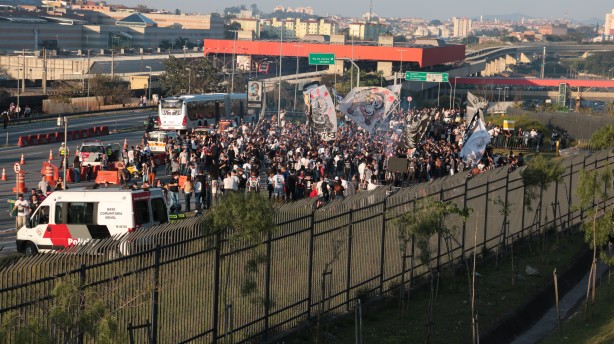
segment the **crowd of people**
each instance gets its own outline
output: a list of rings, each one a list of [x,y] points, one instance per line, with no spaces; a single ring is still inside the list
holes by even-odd
[[[391,115],[390,127],[373,133],[366,132],[350,121],[340,124],[335,140],[325,142],[308,124],[285,122],[280,129],[275,121],[263,120],[257,123],[241,123],[222,131],[208,130],[185,133],[167,141],[164,175],[171,176],[169,183],[160,182],[158,167],[159,162],[146,144],[124,150],[119,169],[123,179],[126,166],[136,166],[141,170],[145,186],[162,186],[168,193],[171,209],[179,209],[179,195],[184,194],[186,210],[191,209],[192,199],[198,208],[209,206],[226,192],[264,192],[269,199],[290,201],[308,197],[317,198],[324,202],[349,196],[363,190],[371,190],[383,185],[401,186],[465,172],[470,176],[498,167],[507,166],[511,169],[524,164],[522,154],[493,155],[488,149],[480,162],[474,165],[467,164],[460,156],[466,128],[462,111],[427,108],[418,110],[396,112]],[[408,122],[417,121],[425,115],[431,119],[425,133],[420,133],[415,147],[407,148],[404,143],[404,128]],[[407,158],[407,171],[393,172],[388,169],[389,158]],[[178,182],[181,175],[185,181]],[[142,142],[147,141],[146,133]]]
[[[195,130],[167,139],[165,161],[153,154],[147,143],[148,133],[143,135],[143,144],[127,147],[118,153],[109,150],[101,156],[101,169],[117,169],[119,183],[123,185],[132,183],[131,187],[163,187],[172,211],[182,209],[178,197],[183,194],[185,211],[209,207],[226,192],[262,192],[270,199],[278,201],[290,201],[306,198],[317,198],[323,202],[343,198],[364,190],[372,190],[382,185],[404,186],[458,173],[465,173],[472,176],[493,168],[507,166],[512,170],[524,163],[522,154],[494,155],[489,148],[479,163],[469,165],[459,156],[466,133],[463,111],[432,108],[425,109],[396,112],[392,114],[387,128],[369,133],[350,121],[340,123],[335,140],[325,141],[306,123],[284,122],[280,128],[275,121],[266,119],[253,123],[239,122],[224,130]],[[415,133],[414,147],[407,147],[405,128],[408,124],[421,120],[426,116],[430,119],[424,132]],[[387,167],[391,158],[406,158],[406,171],[392,171]],[[84,167],[76,154],[71,166],[76,171],[82,171]],[[142,179],[129,181],[128,175],[136,170]],[[494,140],[501,133],[489,126]],[[93,173],[87,172],[85,177],[91,181]],[[59,154],[69,154],[67,150]]]

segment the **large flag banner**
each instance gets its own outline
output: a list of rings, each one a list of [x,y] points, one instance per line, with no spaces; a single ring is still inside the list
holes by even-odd
[[[480,110],[485,111],[488,107],[489,103],[485,98],[477,96],[470,92],[467,95],[468,102],[467,109],[465,117],[465,124],[469,124],[474,117],[475,114],[479,113]],[[479,115],[483,119],[485,118],[483,113]]]
[[[387,88],[381,87],[359,87],[352,89],[344,99],[339,102],[338,108],[340,112],[349,118],[362,128],[372,133],[386,120],[389,114],[399,100],[401,85],[394,85]]]
[[[416,148],[426,132],[431,121],[428,113],[424,113],[420,119],[415,120],[407,125],[405,131],[405,144],[406,148]]]
[[[474,117],[475,124],[472,129],[470,127],[470,133],[466,141],[464,143],[460,155],[465,162],[473,166],[477,164],[482,158],[487,146],[491,141],[491,139],[484,122],[478,115]]]
[[[305,99],[311,117],[311,121],[316,131],[324,141],[328,141],[336,139],[337,125],[337,121],[335,109],[331,95],[325,85],[314,87],[310,87],[304,91]]]

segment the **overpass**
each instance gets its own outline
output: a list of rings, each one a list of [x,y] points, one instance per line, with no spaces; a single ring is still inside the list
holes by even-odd
[[[560,44],[542,43],[535,43],[512,46],[493,47],[467,53],[465,62],[472,63],[481,61],[486,63],[486,67],[482,74],[485,76],[494,76],[506,71],[507,67],[519,63],[531,63],[535,54],[543,58],[544,50],[547,56],[552,56],[557,57],[563,55],[581,56],[585,57],[589,54],[597,52],[603,52],[614,51],[614,45],[580,44],[574,44],[564,43]]]

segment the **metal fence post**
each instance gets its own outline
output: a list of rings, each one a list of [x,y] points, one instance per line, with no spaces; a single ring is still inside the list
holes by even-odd
[[[440,264],[441,256],[441,233],[437,232],[437,257],[436,261],[437,265],[437,270],[439,273],[441,262]],[[443,196],[443,185],[441,185],[439,195],[440,202],[444,203]],[[440,227],[443,224],[439,223]]]
[[[348,254],[347,258],[346,281],[346,309],[349,310],[350,308],[350,302],[351,296],[350,297],[351,284],[351,266],[352,246],[353,224],[353,209],[350,209],[349,214],[348,238]]]
[[[382,225],[380,255],[380,276],[379,280],[380,286],[380,294],[383,294],[384,290],[384,280],[385,258],[385,249],[386,227],[386,223],[387,201],[387,197],[384,197],[383,204]]]
[[[312,294],[313,292],[312,283],[313,285],[313,267],[314,245],[314,241],[315,219],[315,210],[312,210],[311,217],[311,223],[309,233],[310,236],[309,241],[309,250],[308,273],[308,293],[307,297],[308,301],[307,308],[307,319],[311,319]]]
[[[160,263],[161,249],[160,244],[157,244],[155,248],[154,255],[154,266],[153,283],[152,306],[152,331],[151,344],[156,344],[158,341],[158,328],[159,306],[159,290],[160,268]]]
[[[506,208],[504,214],[504,221],[503,226],[504,224],[503,243],[505,249],[507,246],[507,238],[508,240],[507,232],[509,231],[511,232],[509,228],[508,227],[508,220],[509,204],[508,206],[509,198],[509,184],[510,172],[508,168],[506,173],[505,192],[505,196],[504,205]]]
[[[462,262],[466,261],[465,260],[465,255],[466,239],[465,241],[466,233],[466,222],[468,221],[463,221],[462,228],[461,248],[462,258]],[[463,209],[467,209],[468,204],[467,203],[468,183],[469,179],[465,179],[464,184],[463,205]]]
[[[271,275],[271,244],[272,238],[270,230],[267,235],[266,250],[266,254],[267,260],[266,260],[265,283],[265,287],[264,324],[264,337],[265,341],[268,340],[269,333],[269,325],[270,305]]]
[[[488,217],[488,213],[489,197],[488,199],[489,191],[489,184],[490,180],[488,178],[488,174],[486,177],[486,182],[485,205],[484,218],[483,241],[483,245],[482,250],[484,254],[486,254],[487,248],[487,239]]]
[[[86,273],[87,269],[85,264],[82,264],[79,271],[80,282],[79,289],[79,296],[80,300],[79,305],[79,312],[81,313],[84,311],[85,307],[85,293]],[[79,329],[79,335],[78,342],[79,344],[83,344],[84,342],[84,334],[83,329]]]
[[[215,235],[215,251],[214,274],[214,280],[213,303],[213,323],[212,334],[213,338],[212,342],[217,342],[219,334],[219,310],[220,280],[221,258],[221,234],[217,233]]]
[[[570,161],[569,183],[568,194],[568,205],[567,224],[567,228],[571,227],[572,213],[573,213],[572,206],[572,193],[573,171],[573,157]]]

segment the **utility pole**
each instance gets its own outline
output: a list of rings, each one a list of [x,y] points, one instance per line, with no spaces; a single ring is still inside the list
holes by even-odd
[[[25,82],[26,70],[26,66],[25,49],[23,49],[22,52],[22,61],[23,59],[22,66],[23,70],[22,79],[22,93],[26,94],[25,93]]]
[[[544,79],[545,77],[545,70],[546,52],[546,47],[544,47],[543,50],[542,62],[541,69],[541,74],[540,72],[541,79]]]
[[[280,28],[280,48],[279,69],[279,77],[278,82],[279,80],[278,89],[278,112],[277,116],[278,122],[278,127],[281,127],[281,120],[280,116],[281,112],[281,83],[282,67],[283,49],[282,51],[283,43],[283,32],[285,29],[284,23],[282,20],[282,25]]]
[[[112,58],[111,71],[111,77],[114,78],[114,50],[111,50],[112,54]]]
[[[43,60],[42,79],[42,86],[43,94],[47,94],[47,53],[46,48],[43,48]]]
[[[301,45],[294,44],[296,45],[294,45],[297,49],[296,63],[295,80],[295,91],[294,98],[293,111],[296,111],[297,94],[298,88],[298,82],[299,62],[299,58],[300,60],[299,53],[298,53],[301,47],[304,47]]]

